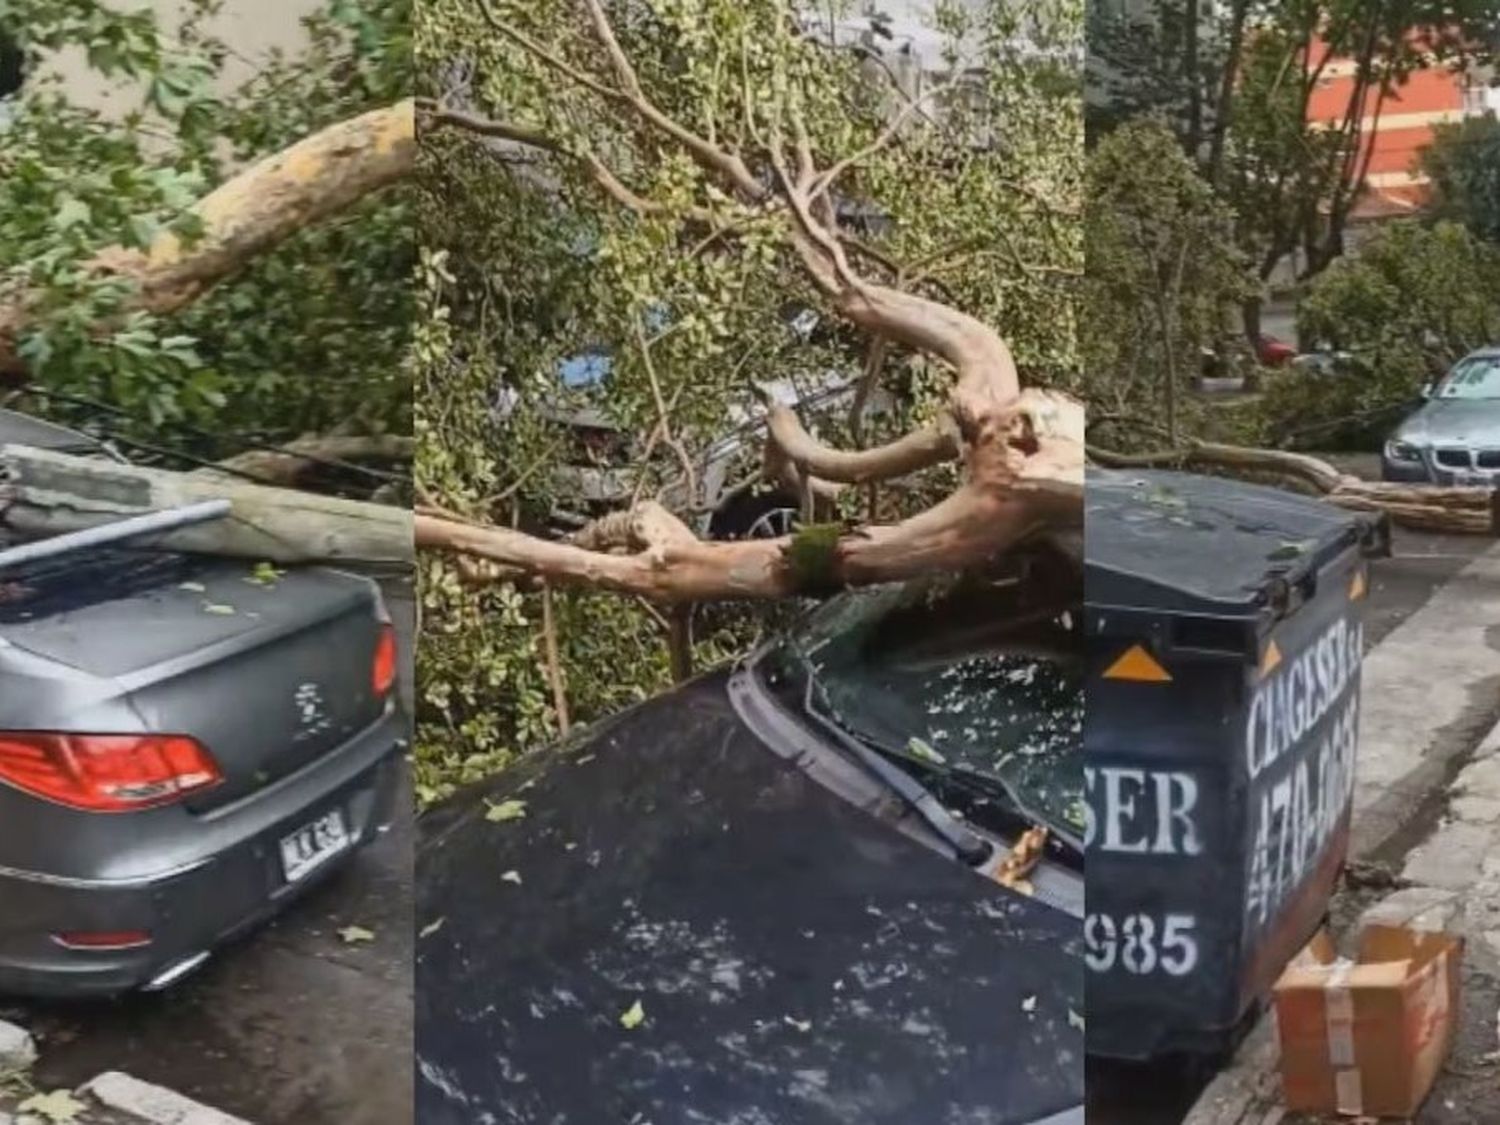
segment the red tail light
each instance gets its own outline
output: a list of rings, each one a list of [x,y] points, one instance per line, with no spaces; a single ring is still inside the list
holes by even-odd
[[[223,776],[209,752],[191,737],[168,735],[82,735],[24,732],[0,733],[0,782],[71,808],[96,812],[126,812],[173,803],[187,794],[218,784]]]
[[[389,624],[382,624],[373,659],[372,686],[377,697],[382,697],[390,691],[396,679],[397,659],[397,648],[393,626]]]
[[[53,939],[59,944],[69,949],[103,951],[116,951],[140,948],[150,945],[152,940],[151,935],[145,931],[77,931],[52,934]]]

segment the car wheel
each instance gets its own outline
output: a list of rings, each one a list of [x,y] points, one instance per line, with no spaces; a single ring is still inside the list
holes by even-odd
[[[800,509],[789,497],[778,494],[755,495],[743,494],[730,500],[714,513],[710,526],[710,537],[719,540],[729,540],[779,537],[793,532],[800,521]]]

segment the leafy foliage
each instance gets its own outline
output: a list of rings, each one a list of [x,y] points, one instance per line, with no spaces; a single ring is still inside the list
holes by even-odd
[[[1090,377],[1087,392],[1091,408],[1103,414],[1165,419],[1168,432],[1173,430],[1190,379],[1197,373],[1200,350],[1214,343],[1222,328],[1224,312],[1251,291],[1246,266],[1231,237],[1232,217],[1183,153],[1172,133],[1164,126],[1144,119],[1123,126],[1103,139],[1090,155],[1085,302],[1088,313],[1081,346]]]
[[[1435,215],[1463,224],[1479,239],[1500,244],[1500,118],[1490,114],[1467,118],[1458,123],[1437,126],[1433,144],[1422,153],[1423,168],[1433,183]]]
[[[1294,371],[1271,382],[1262,407],[1267,439],[1279,444],[1319,448],[1368,448],[1377,443],[1400,413],[1415,403],[1422,385],[1440,378],[1463,354],[1500,338],[1500,249],[1480,241],[1458,224],[1402,222],[1387,226],[1355,255],[1339,260],[1314,282],[1299,309],[1299,329],[1305,334],[1353,357],[1341,372],[1319,379]]]
[[[1344,229],[1359,193],[1365,167],[1360,144],[1364,117],[1397,111],[1401,87],[1422,67],[1476,65],[1489,61],[1497,14],[1494,0],[1308,0],[1239,0],[1212,5],[1196,0],[1161,0],[1120,14],[1102,6],[1091,35],[1095,111],[1091,123],[1102,132],[1145,113],[1170,123],[1186,151],[1236,215],[1236,239],[1263,279],[1291,253],[1300,251],[1305,275],[1316,275],[1344,250]],[[1331,108],[1337,128],[1323,128],[1316,118],[1329,115],[1326,92],[1319,115],[1310,111],[1326,85],[1331,58],[1352,62],[1347,98]]]
[[[340,119],[394,100],[409,90],[411,0],[331,0],[306,22],[307,46],[293,56],[268,57],[250,82],[233,89],[223,75],[232,48],[209,33],[221,0],[192,0],[180,25],[159,25],[150,7],[121,10],[100,0],[0,0],[0,22],[35,61],[72,47],[96,73],[137,93],[137,108],[113,117],[76,103],[66,85],[40,68],[0,123],[0,301],[29,293],[33,314],[20,344],[37,388],[105,403],[135,420],[126,429],[137,438],[160,440],[162,427],[184,422],[218,433],[246,432],[277,437],[344,427],[410,432],[409,378],[400,364],[408,334],[413,248],[409,207],[399,190],[367,202],[336,224],[302,233],[187,310],[171,316],[119,312],[131,283],[90,268],[97,255],[115,246],[144,249],[164,230],[191,242],[199,228],[190,206],[236,169]],[[73,409],[63,398],[45,398],[49,410],[71,421],[98,417],[98,408]]]
[[[613,101],[565,78],[500,34],[468,0],[433,0],[418,9],[417,60],[423,92],[453,106],[522,123],[556,140],[560,154],[438,130],[425,136],[422,205],[426,312],[416,351],[420,489],[432,503],[494,522],[540,530],[561,510],[584,515],[656,494],[702,531],[723,488],[758,471],[761,441],[751,421],[763,384],[797,388],[805,395],[870,376],[875,390],[865,411],[846,393],[808,423],[841,444],[874,444],[933,414],[948,376],[923,356],[875,346],[824,311],[788,246],[786,218],[728,201],[693,162],[634,128]],[[835,193],[843,223],[879,256],[855,251],[860,269],[962,307],[1003,331],[1029,382],[1071,385],[1077,381],[1071,299],[1080,268],[1081,125],[1076,69],[1081,6],[1070,0],[937,6],[949,73],[962,73],[891,146],[872,152],[841,176]],[[787,22],[787,6],[767,0],[662,1],[609,7],[650,99],[695,131],[748,149],[801,115],[821,166],[867,150],[900,105],[886,61]],[[558,725],[537,631],[540,598],[505,585],[468,586],[446,562],[423,562],[424,637],[418,758],[428,796],[544,740]],[[585,720],[665,686],[670,674],[662,623],[641,606],[605,596],[557,596],[557,631],[572,717]],[[500,0],[489,7],[568,67],[603,80],[608,65],[575,3]],[[764,610],[695,612],[698,665],[741,651],[770,625]],[[605,195],[578,157],[597,153],[636,195],[668,207],[640,215]],[[723,226],[715,232],[684,215],[690,206],[711,209]],[[583,417],[608,451],[585,448]],[[901,263],[893,277],[878,260]]]

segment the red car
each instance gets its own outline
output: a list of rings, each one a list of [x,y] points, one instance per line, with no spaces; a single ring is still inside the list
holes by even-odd
[[[1298,353],[1295,347],[1273,337],[1262,335],[1256,339],[1256,359],[1262,366],[1271,367],[1286,366]]]

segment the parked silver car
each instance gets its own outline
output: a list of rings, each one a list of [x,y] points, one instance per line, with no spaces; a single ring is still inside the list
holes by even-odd
[[[1388,481],[1459,485],[1493,486],[1500,482],[1500,345],[1477,350],[1460,360],[1439,383],[1424,388],[1425,404],[1401,423],[1386,442],[1382,454],[1382,476]]]
[[[363,577],[311,566],[278,571],[235,560],[117,546],[72,550],[31,562],[4,552],[18,541],[0,527],[0,993],[74,997],[167,987],[205,961],[221,944],[272,916],[341,867],[390,823],[407,735],[395,688],[399,659],[393,630],[376,584]],[[0,442],[88,453],[98,448],[88,436],[0,410]]]

